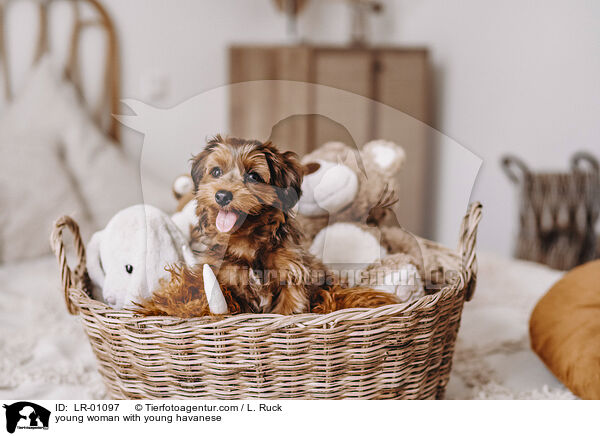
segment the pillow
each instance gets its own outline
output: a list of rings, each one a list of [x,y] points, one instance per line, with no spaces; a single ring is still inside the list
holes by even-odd
[[[532,348],[556,377],[576,395],[583,399],[600,399],[600,259],[578,267],[565,274],[536,305],[530,320],[530,334]]]
[[[143,171],[140,166],[139,151],[115,143],[104,135],[83,110],[73,111],[72,121],[68,125],[61,138],[65,148],[66,160],[84,198],[94,224],[96,228],[104,228],[110,219],[120,210],[138,203],[150,203],[163,210],[174,206],[171,197],[171,181],[162,181],[156,176]]]
[[[47,56],[40,60],[27,81],[23,92],[12,104],[0,123],[0,151],[3,157],[0,169],[0,261],[13,261],[50,252],[48,241],[53,221],[59,216],[69,214],[79,223],[83,238],[87,240],[95,230],[105,227],[110,218],[119,210],[138,203],[149,202],[162,209],[171,206],[170,181],[162,181],[154,175],[141,171],[139,163],[139,150],[128,150],[107,138],[94,123],[80,102],[72,84],[59,78],[57,70]]]
[[[49,236],[53,222],[58,215],[68,213],[78,220],[84,230],[90,230],[90,224],[84,203],[68,171],[59,137],[60,130],[67,122],[64,103],[75,96],[62,86],[53,73],[49,60],[41,60],[25,81],[25,85],[0,120],[0,238],[0,263],[35,257],[49,252]]]

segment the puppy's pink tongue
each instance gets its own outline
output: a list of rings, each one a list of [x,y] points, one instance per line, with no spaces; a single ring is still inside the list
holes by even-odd
[[[227,232],[231,230],[234,226],[237,220],[238,216],[236,212],[220,210],[216,218],[216,225],[217,229],[221,232]]]

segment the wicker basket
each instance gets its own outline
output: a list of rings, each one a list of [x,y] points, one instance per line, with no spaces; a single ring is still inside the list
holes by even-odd
[[[545,264],[556,269],[567,270],[596,258],[600,250],[597,246],[598,237],[595,230],[596,224],[600,216],[600,166],[595,157],[587,153],[580,152],[572,155],[570,172],[532,172],[521,159],[513,156],[505,156],[502,161],[503,168],[510,180],[520,187],[520,227],[516,247],[515,257]]]
[[[325,315],[307,314],[288,316],[269,314],[240,314],[216,321],[211,318],[180,319],[169,317],[141,317],[130,312],[115,310],[89,297],[86,291],[89,283],[85,269],[85,252],[76,223],[67,216],[57,220],[52,236],[52,244],[60,264],[63,288],[69,313],[79,314],[99,363],[100,371],[111,396],[117,399],[158,399],[162,398],[203,399],[437,399],[443,398],[448,379],[464,301],[471,298],[476,282],[475,232],[481,216],[481,205],[473,204],[463,221],[458,254],[447,250],[440,257],[454,257],[458,270],[453,279],[438,292],[412,303],[387,306],[375,309],[347,309]],[[73,272],[68,268],[62,234],[66,227],[74,233],[79,265]],[[443,250],[435,244],[428,244],[432,249]]]

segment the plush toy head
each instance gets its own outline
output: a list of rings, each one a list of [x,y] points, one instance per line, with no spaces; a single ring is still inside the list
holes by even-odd
[[[192,178],[190,174],[184,174],[177,177],[174,181],[172,187],[172,191],[174,196],[178,203],[176,210],[178,212],[182,211],[189,202],[193,200],[194,196],[194,183]]]
[[[298,205],[298,215],[302,225],[311,238],[325,226],[334,222],[352,222],[365,223],[372,217],[378,222],[384,218],[383,213],[374,214],[375,211],[384,210],[396,200],[393,191],[394,178],[405,160],[405,153],[403,148],[392,142],[381,140],[368,142],[361,150],[354,149],[340,142],[328,142],[302,159],[306,172],[302,186],[303,193]]]
[[[194,184],[190,174],[185,174],[177,177],[173,183],[172,190],[175,197],[178,203],[176,210],[177,212],[170,217],[180,230],[184,236],[189,242],[192,238],[192,229],[197,223],[196,207],[197,203],[194,197]]]
[[[114,308],[132,307],[133,303],[150,297],[159,284],[159,279],[170,277],[165,267],[170,264],[176,264],[186,259],[190,262],[191,253],[186,240],[169,216],[153,206],[145,205],[136,205],[120,211],[111,219],[105,229],[94,234],[87,248],[87,269],[93,283],[101,292],[102,300]]]

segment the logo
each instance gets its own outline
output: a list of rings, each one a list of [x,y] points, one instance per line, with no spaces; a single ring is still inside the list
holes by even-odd
[[[14,433],[16,429],[48,429],[51,412],[45,408],[30,402],[22,401],[7,405],[2,405],[6,410],[6,428],[9,433]]]

